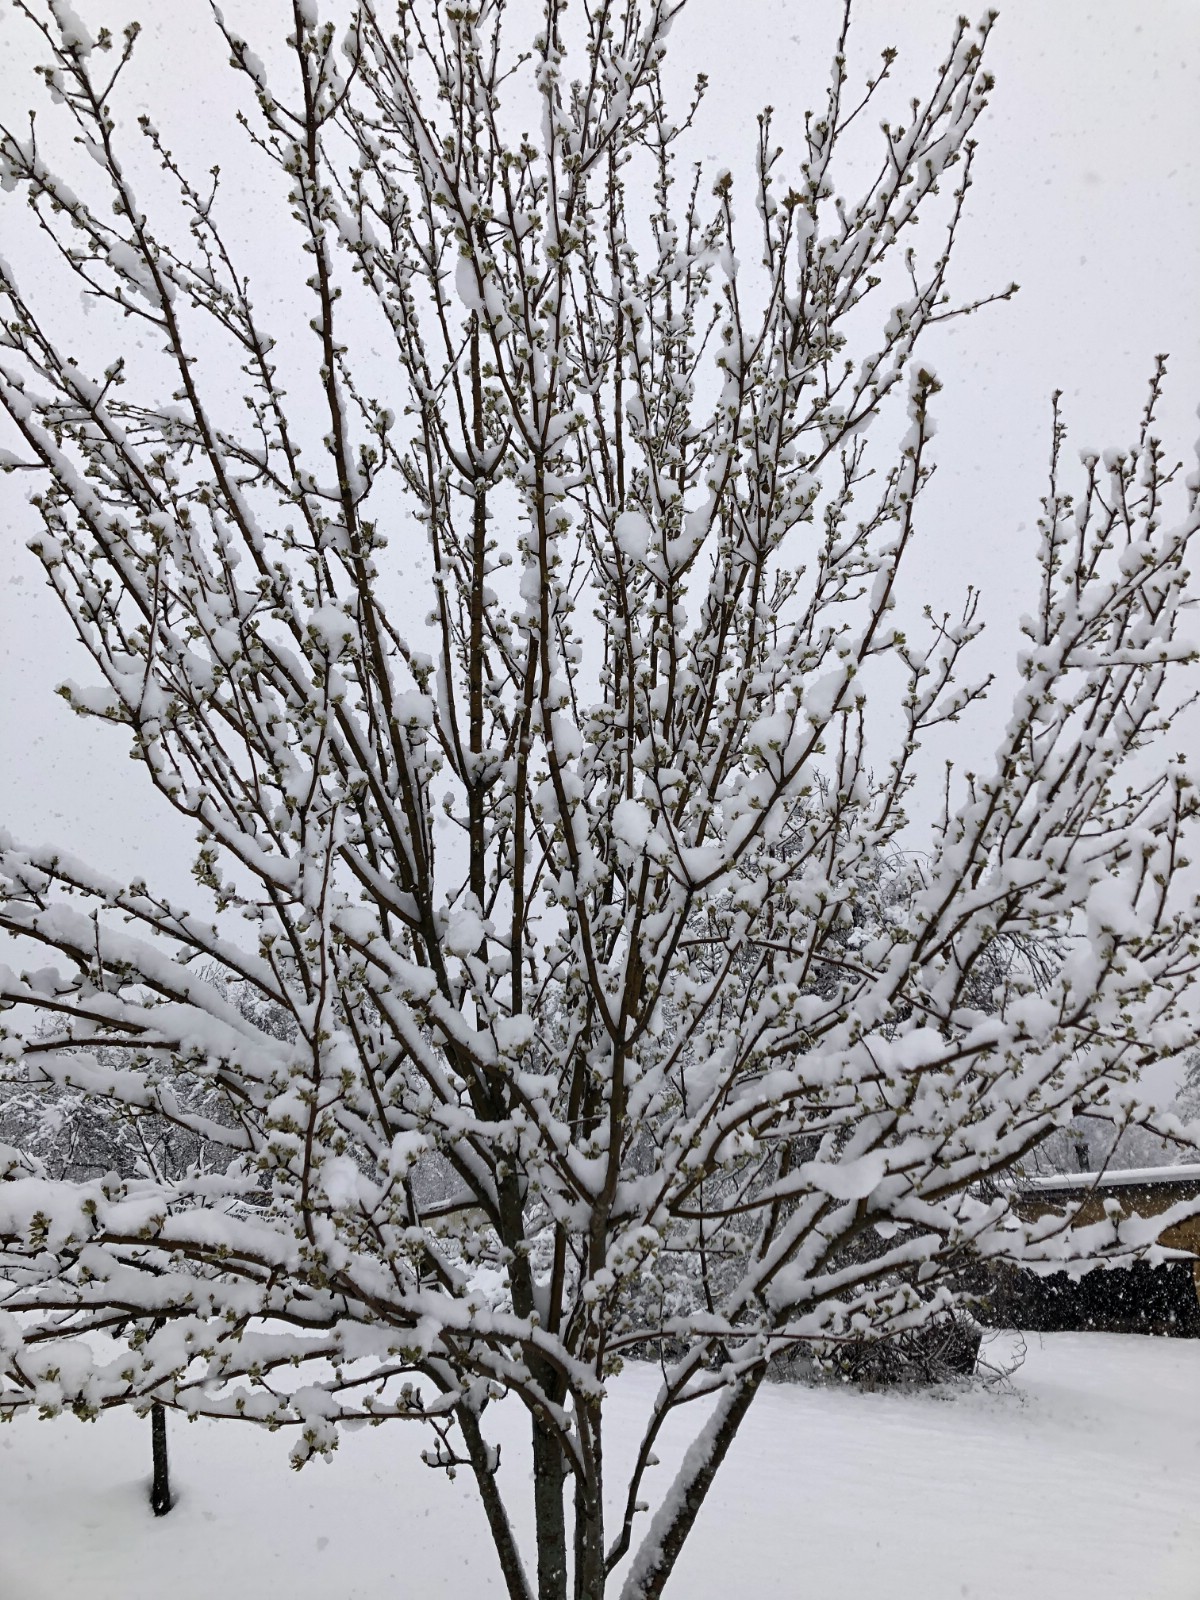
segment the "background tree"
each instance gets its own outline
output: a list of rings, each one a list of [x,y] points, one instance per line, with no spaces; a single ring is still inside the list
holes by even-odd
[[[151,1058],[127,1047],[102,1045],[98,1040],[86,1054],[63,1050],[58,1029],[44,1021],[40,1031],[23,1039],[21,1071],[0,1075],[0,1139],[36,1159],[47,1178],[74,1181],[109,1174],[171,1180],[226,1165],[228,1145],[211,1131],[226,1114],[226,1097],[201,1076],[183,1069],[171,1074],[172,1116],[161,1115],[151,1097],[127,1092]],[[209,967],[205,978],[260,1030],[277,1039],[292,1037],[291,1018],[238,985],[230,986],[217,968]]]
[[[1017,689],[986,767],[946,779],[944,808],[919,861],[901,848],[923,743],[986,695],[958,671],[979,626],[977,598],[910,638],[896,608],[930,463],[937,378],[915,349],[932,324],[974,306],[950,300],[948,268],[972,175],[991,21],[957,30],[929,90],[883,124],[878,171],[856,201],[839,190],[834,161],[847,127],[883,89],[894,55],[856,96],[839,38],[826,105],[807,120],[791,165],[760,118],[750,224],[735,223],[732,177],[677,176],[686,123],[665,105],[661,65],[676,3],[549,5],[527,51],[498,3],[357,5],[345,30],[293,0],[287,70],[273,71],[227,29],[232,68],[253,95],[248,136],[286,195],[308,329],[269,331],[227,223],[219,172],[195,179],[148,117],[137,128],[158,165],[144,210],[116,99],[137,36],[90,35],[63,0],[16,2],[44,39],[46,85],[104,182],[66,184],[37,123],[0,129],[2,182],[106,323],[107,353],[93,367],[61,316],[1,268],[0,393],[44,528],[31,543],[101,682],[63,689],[76,710],[123,728],[152,785],[197,828],[200,911],[54,851],[0,842],[0,927],[49,951],[51,965],[3,974],[10,1072],[61,1080],[195,1134],[222,1153],[209,1169],[52,1183],[17,1149],[0,1166],[2,1410],[146,1403],[296,1428],[295,1461],[333,1449],[341,1420],[408,1420],[432,1432],[431,1463],[474,1474],[510,1595],[657,1597],[772,1359],[917,1327],[948,1304],[967,1257],[1057,1260],[1068,1248],[1118,1259],[1151,1242],[1137,1218],[1054,1236],[1017,1224],[989,1181],[1081,1111],[1146,1122],[1132,1091],[1139,1066],[1184,1043],[1179,997],[1198,959],[1194,920],[1176,887],[1196,800],[1185,762],[1144,753],[1170,729],[1195,498],[1175,489],[1153,426],[1162,362],[1133,448],[1085,461],[1071,492],[1058,414]],[[605,1387],[630,1351],[663,1355],[663,1381],[610,1529],[603,1506]],[[515,1541],[485,1412],[502,1395],[527,1408],[532,1445],[536,1580]],[[706,1417],[635,1549],[637,1521],[664,1421],[698,1399]],[[697,1255],[713,1263],[702,1304],[658,1290]],[[907,432],[869,455],[865,429],[907,405]],[[1011,956],[1051,940],[1064,952],[1050,971]],[[128,1344],[111,1360],[80,1339],[99,1329]],[[220,1114],[197,1110],[178,1083],[204,1084]]]
[[[1080,1116],[1038,1148],[1022,1166],[1024,1172],[1040,1175],[1086,1171],[1099,1172],[1162,1167],[1193,1163],[1196,1158],[1196,1124],[1200,1122],[1200,1083],[1196,1068],[1198,1058],[1194,1051],[1188,1058],[1181,1088],[1148,1127],[1135,1119],[1125,1126],[1109,1117]]]

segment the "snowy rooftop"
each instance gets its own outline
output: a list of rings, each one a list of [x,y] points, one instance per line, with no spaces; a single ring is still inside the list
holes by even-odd
[[[1151,1184],[1190,1183],[1200,1182],[1200,1164],[1182,1164],[1173,1166],[1040,1176],[1021,1180],[1020,1185],[1025,1190],[1086,1190],[1094,1187],[1105,1188]]]

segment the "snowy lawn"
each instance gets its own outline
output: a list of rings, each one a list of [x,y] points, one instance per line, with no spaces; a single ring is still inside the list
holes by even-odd
[[[668,1592],[681,1600],[863,1600],[1196,1600],[1200,1592],[1200,1343],[1105,1335],[1031,1335],[1026,1361],[1007,1392],[957,1394],[944,1398],[771,1387],[760,1396],[731,1452]],[[316,1461],[298,1475],[287,1466],[288,1436],[231,1424],[170,1422],[177,1504],[170,1517],[156,1522],[147,1506],[149,1422],[112,1413],[96,1424],[19,1422],[0,1430],[0,1595],[5,1600],[233,1600],[263,1592],[300,1600],[464,1600],[503,1592],[482,1519],[466,1477],[453,1484],[419,1464],[416,1432],[397,1424],[346,1436],[331,1467]],[[637,1423],[658,1383],[655,1370],[640,1366],[613,1384],[613,1455],[633,1450]],[[527,1493],[515,1408],[498,1425],[493,1407],[487,1421],[506,1443],[502,1479],[523,1502]],[[656,1475],[663,1489],[679,1440]]]

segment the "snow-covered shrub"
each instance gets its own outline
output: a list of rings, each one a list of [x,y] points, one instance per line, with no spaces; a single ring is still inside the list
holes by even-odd
[[[989,1293],[982,1299],[981,1315],[990,1326],[1035,1331],[1092,1331],[1147,1334],[1159,1337],[1200,1338],[1200,1290],[1192,1261],[1178,1261],[1153,1264],[1142,1262],[1076,1276],[1061,1272],[1040,1276],[1008,1264],[997,1265]]]

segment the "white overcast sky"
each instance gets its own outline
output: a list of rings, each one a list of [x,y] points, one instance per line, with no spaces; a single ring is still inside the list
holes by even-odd
[[[919,599],[952,606],[968,582],[985,589],[989,666],[1012,660],[1015,618],[1033,603],[1032,527],[1044,481],[1050,392],[1061,387],[1074,443],[1105,446],[1131,437],[1155,352],[1173,355],[1162,426],[1170,450],[1187,457],[1196,445],[1200,371],[1200,2],[1193,0],[1007,0],[990,49],[998,86],[980,136],[980,161],[955,282],[964,295],[1021,282],[1017,300],[948,326],[932,354],[946,389],[940,399],[939,476],[927,504]],[[88,679],[88,669],[23,543],[34,527],[24,474],[0,479],[0,824],[24,839],[57,842],[118,875],[143,875],[175,894],[189,893],[190,833],[156,801],[125,754],[125,736],[76,719],[51,692],[61,677]],[[693,0],[671,36],[680,81],[704,69],[712,84],[697,133],[698,154],[739,171],[752,148],[759,106],[774,104],[780,141],[798,146],[803,109],[820,101],[841,8],[839,0]],[[74,0],[91,27],[139,16],[147,28],[126,103],[131,114],[149,107],[176,147],[207,161],[236,155],[224,50],[215,43],[206,0],[148,0],[109,6]],[[895,83],[918,93],[943,50],[963,0],[862,0],[855,11],[852,63],[865,70],[887,43],[900,47]],[[0,0],[0,105],[7,121],[18,107],[45,100],[29,70],[28,30],[7,0]],[[250,38],[286,32],[290,9],[278,0],[243,0],[226,8]],[[0,208],[0,237],[7,255],[24,218],[18,195]],[[985,754],[1003,707],[997,703],[966,738]]]

